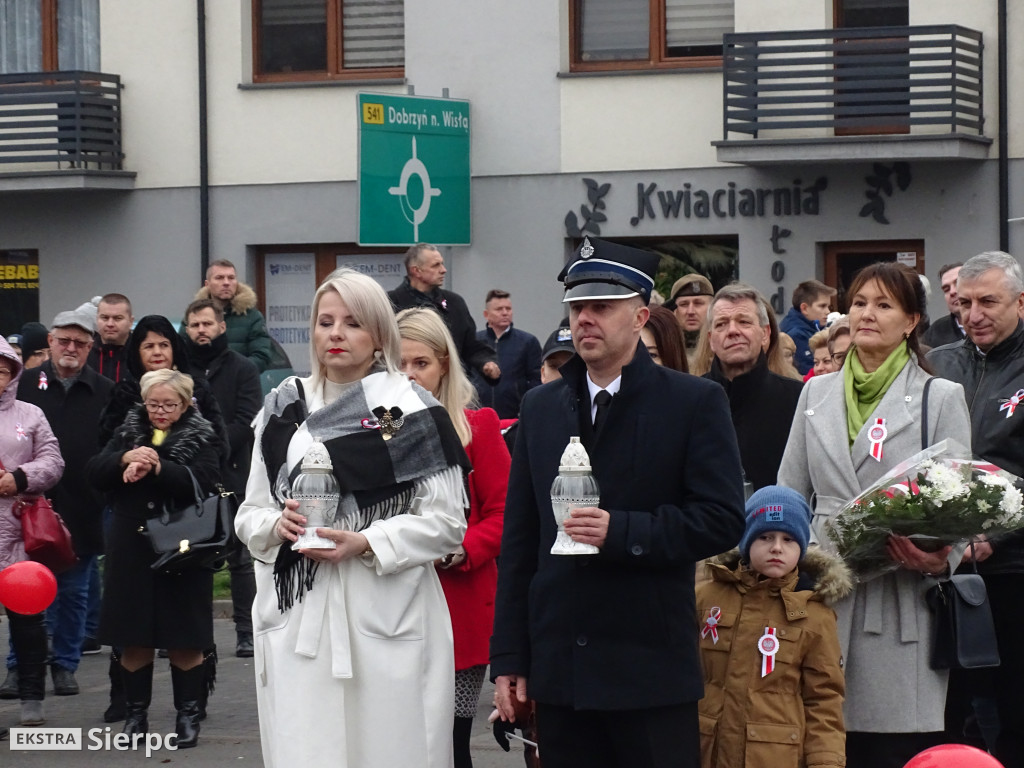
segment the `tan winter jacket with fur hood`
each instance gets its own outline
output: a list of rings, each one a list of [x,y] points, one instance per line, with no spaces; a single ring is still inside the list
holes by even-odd
[[[785,577],[768,580],[741,564],[736,549],[707,563],[710,580],[697,587],[697,626],[704,631],[709,616],[717,615],[717,643],[711,630],[699,638],[706,694],[699,703],[702,768],[796,768],[845,765],[845,732],[843,718],[844,677],[835,614],[830,606],[852,590],[851,575],[842,561],[812,545],[795,570]],[[774,627],[779,643],[772,671],[762,678],[762,656],[757,646],[767,627]]]

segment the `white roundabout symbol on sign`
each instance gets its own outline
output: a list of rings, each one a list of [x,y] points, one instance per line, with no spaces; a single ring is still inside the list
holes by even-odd
[[[441,189],[431,188],[429,174],[425,165],[416,155],[416,138],[412,137],[412,156],[404,165],[400,177],[399,186],[388,188],[389,194],[399,197],[404,217],[414,226],[414,241],[419,242],[418,226],[425,221],[428,215],[432,197],[441,196]],[[419,177],[423,186],[423,199],[421,205],[418,209],[413,209],[409,203],[407,193],[409,179],[413,176]]]

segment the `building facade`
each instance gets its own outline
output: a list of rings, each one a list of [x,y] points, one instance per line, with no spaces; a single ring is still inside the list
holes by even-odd
[[[543,339],[564,315],[555,275],[583,233],[632,242],[678,257],[666,270],[700,269],[718,285],[734,277],[756,284],[785,313],[795,284],[814,276],[842,289],[856,268],[876,258],[898,258],[935,280],[938,267],[988,249],[1024,247],[1023,222],[1000,223],[1024,215],[1022,104],[998,99],[1001,76],[1012,94],[1024,71],[1024,49],[998,50],[1000,25],[1023,20],[1001,17],[1001,0],[967,4],[943,0],[711,0],[524,0],[514,3],[413,0],[202,0],[157,3],[117,0],[28,0],[5,7],[0,26],[0,272],[9,310],[0,329],[10,334],[34,308],[45,324],[59,311],[110,290],[127,294],[140,314],[161,313],[176,320],[202,280],[204,263],[227,257],[256,288],[273,333],[302,361],[309,301],[317,280],[339,264],[355,264],[391,287],[401,279],[402,232],[391,246],[359,246],[360,93],[468,99],[471,183],[470,244],[445,248],[450,288],[464,295],[475,314],[493,286],[511,291],[519,325]],[[49,129],[18,124],[3,114],[45,91]],[[10,148],[49,130],[42,149]],[[931,316],[947,311],[935,290]]]

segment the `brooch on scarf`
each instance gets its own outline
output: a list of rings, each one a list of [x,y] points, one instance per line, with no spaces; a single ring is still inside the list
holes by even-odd
[[[1006,410],[1006,419],[1010,418],[1014,413],[1017,406],[1021,405],[1022,401],[1024,401],[1024,389],[1020,389],[1008,399],[1003,400],[999,410],[1001,411]]]
[[[16,423],[15,427],[16,431],[16,440],[20,441],[28,439],[28,437],[21,423]]]
[[[48,382],[47,377],[44,371],[40,371],[39,375],[38,384],[39,389],[44,391],[48,389]]]
[[[404,418],[402,410],[396,406],[390,408],[386,408],[379,406],[372,411],[376,419],[363,418],[361,422],[362,427],[366,429],[379,429],[384,440],[390,440],[404,424]]]

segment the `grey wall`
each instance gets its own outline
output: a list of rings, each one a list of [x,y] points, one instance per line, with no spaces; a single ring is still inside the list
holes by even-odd
[[[821,243],[841,240],[924,239],[929,279],[940,264],[998,246],[996,164],[913,164],[911,187],[887,200],[888,227],[859,216],[869,165],[767,170],[731,168],[570,175],[497,176],[473,179],[473,246],[451,249],[449,287],[465,296],[478,322],[487,289],[499,286],[513,293],[518,326],[543,338],[564,315],[556,276],[566,255],[564,215],[586,201],[584,175],[612,185],[606,198],[608,221],[601,226],[603,237],[737,235],[740,246],[740,276],[768,293],[777,289],[770,277],[770,264],[779,257],[787,264],[786,293],[802,279],[820,275]],[[43,322],[97,294],[118,290],[132,297],[137,315],[155,312],[177,317],[200,284],[197,191],[192,188],[109,193],[7,195],[0,197],[0,248],[38,248],[42,275],[41,306]],[[254,279],[243,267],[253,245],[352,242],[357,239],[357,185],[342,183],[215,187],[211,199],[211,257],[235,260],[248,282]],[[829,188],[821,194],[820,215],[719,219],[657,218],[630,224],[637,211],[637,184],[655,182],[661,190],[679,190],[687,183],[711,191],[734,181],[739,188],[787,186],[797,176],[807,185],[820,175],[828,176]],[[784,257],[772,255],[769,240],[773,223],[791,230]],[[1014,199],[1024,201],[1024,162],[1013,165]],[[1024,224],[1010,224],[1015,248],[1024,247]],[[946,312],[937,290],[930,305],[933,318]]]

